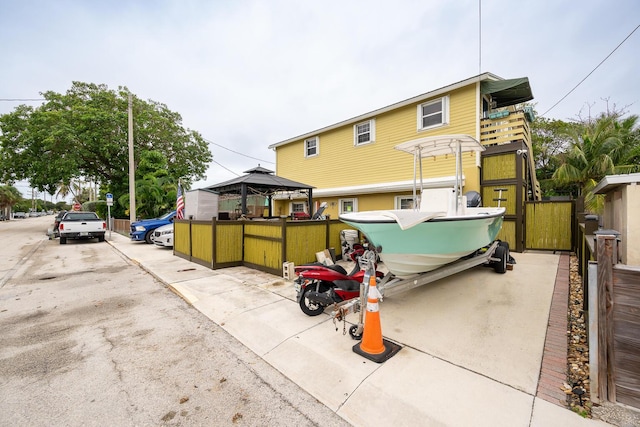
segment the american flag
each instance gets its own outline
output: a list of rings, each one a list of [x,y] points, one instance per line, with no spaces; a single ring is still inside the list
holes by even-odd
[[[178,187],[176,209],[176,215],[177,219],[184,219],[184,206],[185,208],[184,200],[182,192],[182,188],[180,183],[178,183]]]

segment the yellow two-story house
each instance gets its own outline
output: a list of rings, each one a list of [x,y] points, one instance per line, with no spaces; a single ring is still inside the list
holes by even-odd
[[[521,249],[523,204],[527,200],[539,200],[540,196],[534,167],[529,126],[534,114],[522,104],[533,98],[528,78],[504,79],[490,73],[485,73],[319,129],[270,145],[276,152],[276,175],[313,186],[313,206],[309,206],[306,195],[293,193],[285,195],[275,202],[276,215],[288,215],[294,212],[305,212],[311,215],[322,206],[326,215],[336,219],[341,213],[384,209],[413,209],[414,161],[412,155],[393,149],[396,145],[417,138],[440,135],[466,134],[486,145],[486,152],[465,154],[462,163],[464,192],[475,191],[479,193],[485,206],[506,206],[507,210],[501,238],[508,241],[515,250]],[[423,160],[423,188],[453,187],[456,167],[454,155]]]

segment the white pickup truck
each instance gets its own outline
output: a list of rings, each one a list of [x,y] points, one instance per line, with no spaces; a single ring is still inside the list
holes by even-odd
[[[58,231],[60,238],[60,244],[66,244],[68,239],[88,239],[97,238],[99,242],[105,241],[106,222],[102,219],[98,217],[96,213],[92,212],[86,212],[70,211],[63,216],[58,227]]]

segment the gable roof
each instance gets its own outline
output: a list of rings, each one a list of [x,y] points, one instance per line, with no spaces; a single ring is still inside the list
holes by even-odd
[[[373,111],[345,120],[286,140],[271,144],[268,148],[272,149],[329,131],[346,125],[353,124],[369,119],[386,112],[391,111],[409,105],[421,102],[466,86],[476,83],[486,81],[504,81],[506,80],[492,73],[484,73],[423,94],[401,101]]]

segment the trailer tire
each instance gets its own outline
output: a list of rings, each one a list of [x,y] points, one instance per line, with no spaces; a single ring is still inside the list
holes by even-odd
[[[494,258],[498,258],[499,260],[494,262],[494,269],[497,273],[504,274],[507,270],[508,252],[508,248],[502,245],[498,245],[493,255]]]
[[[353,340],[361,340],[363,335],[362,333],[358,334],[357,333],[358,325],[352,325],[349,329],[349,334]]]

